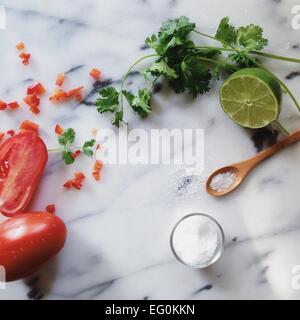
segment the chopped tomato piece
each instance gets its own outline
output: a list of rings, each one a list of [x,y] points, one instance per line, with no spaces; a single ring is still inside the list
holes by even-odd
[[[81,86],[70,90],[66,92],[66,96],[68,97],[72,97],[75,96],[80,93],[80,92],[83,88],[83,86]]]
[[[34,114],[39,114],[40,113],[40,109],[37,107],[29,107],[30,111]]]
[[[68,97],[67,96],[66,92],[61,89],[57,89],[57,91],[56,89],[54,93],[49,99],[49,100],[54,102],[58,102],[62,100],[64,100]]]
[[[5,102],[1,101],[0,102],[0,110],[3,110],[7,108],[7,104]]]
[[[29,94],[24,98],[23,99],[23,100],[29,107],[36,108],[39,106],[40,102],[40,98],[35,94]]]
[[[99,171],[101,170],[103,166],[103,162],[100,160],[96,160],[94,164],[93,169],[95,171]]]
[[[81,151],[80,150],[76,150],[76,151],[72,153],[72,156],[74,159],[78,157],[81,153]]]
[[[99,181],[101,176],[100,173],[100,171],[96,171],[92,172],[92,175],[96,181]]]
[[[101,75],[101,71],[99,69],[95,68],[94,68],[90,71],[89,75],[90,75],[97,80],[99,80]]]
[[[81,93],[77,93],[75,96],[75,99],[80,102],[83,100],[83,97]]]
[[[7,105],[9,108],[15,110],[13,109],[18,109],[20,106],[18,102],[16,101],[12,102],[7,104]]]
[[[63,186],[64,187],[68,189],[72,187],[73,187],[79,190],[81,189],[83,180],[85,179],[85,175],[81,172],[77,172],[76,174],[75,172],[75,178],[73,179],[71,179],[65,182]]]
[[[68,189],[72,187],[72,180],[70,180],[66,181],[63,185],[63,187]]]
[[[99,144],[96,145],[96,150],[99,150],[101,147],[101,145]]]
[[[47,205],[45,209],[46,211],[47,212],[51,213],[55,213],[56,210],[55,205],[55,204],[51,204]]]
[[[0,141],[4,138],[5,134],[4,132],[0,132]]]
[[[65,80],[65,75],[64,73],[60,73],[57,75],[56,84],[58,86],[62,86]]]
[[[29,60],[30,58],[30,53],[26,53],[24,52],[20,54],[19,53],[19,57],[24,60]]]
[[[28,120],[25,120],[21,123],[20,128],[22,130],[29,130],[33,131],[37,133],[39,132],[39,125],[35,123]]]
[[[32,85],[27,88],[27,94],[35,94],[39,96],[45,93],[46,91],[44,87],[41,83],[37,83]]]
[[[18,56],[22,59],[22,62],[24,65],[28,65],[29,64],[30,54],[31,53],[27,53],[23,52]]]
[[[16,45],[17,50],[24,50],[25,48],[25,46],[23,42],[21,42]]]
[[[6,133],[11,136],[14,136],[15,135],[15,131],[13,130],[8,130]]]
[[[55,133],[59,135],[62,135],[64,133],[64,129],[58,124],[56,124],[55,129]]]

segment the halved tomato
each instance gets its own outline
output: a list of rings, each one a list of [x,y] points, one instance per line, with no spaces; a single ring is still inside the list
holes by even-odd
[[[6,216],[12,216],[23,211],[29,203],[46,166],[48,158],[48,154],[47,149],[43,141],[35,130],[22,130],[10,138],[0,145],[0,212]]]

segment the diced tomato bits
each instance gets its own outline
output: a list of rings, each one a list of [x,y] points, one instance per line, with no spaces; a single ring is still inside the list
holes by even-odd
[[[8,130],[6,133],[11,136],[13,136],[15,133],[15,131],[13,130]]]
[[[7,108],[7,104],[5,102],[1,101],[0,102],[0,110],[3,110]]]
[[[19,54],[19,56],[21,59],[28,60],[30,59],[30,53],[21,52],[23,53]]]
[[[99,181],[101,176],[100,171],[94,171],[93,170],[92,175],[96,181]]]
[[[22,59],[22,62],[24,65],[28,65],[29,64],[30,54],[31,53],[27,53],[23,52],[18,56]]]
[[[76,174],[75,172],[75,178],[73,179],[71,179],[64,183],[63,187],[64,187],[68,189],[72,187],[75,188],[79,190],[81,189],[83,180],[85,179],[85,175],[81,172],[77,172]]]
[[[4,132],[0,132],[0,141],[4,138],[5,134]]]
[[[9,108],[14,110],[19,108],[20,106],[18,102],[16,101],[12,102],[7,104],[7,105]]]
[[[25,120],[21,123],[20,128],[22,130],[29,130],[34,131],[38,133],[39,131],[39,125],[35,123],[28,120]]]
[[[64,133],[64,129],[58,124],[56,124],[55,129],[55,133],[58,135],[62,135]]]
[[[24,50],[25,48],[25,46],[23,42],[21,42],[16,45],[17,50]]]
[[[60,73],[57,75],[56,84],[58,86],[62,86],[65,80],[65,75],[64,73]]]
[[[79,155],[80,157],[81,151],[80,150],[76,150],[76,151],[72,153],[72,156],[74,159],[78,157]]]
[[[100,160],[96,160],[93,167],[93,170],[98,171],[100,171],[101,170],[103,166],[103,162]]]
[[[94,68],[90,71],[89,75],[90,75],[97,80],[99,80],[101,75],[101,71],[99,69],[95,68]]]
[[[75,99],[79,102],[81,102],[83,99],[83,97],[81,93],[77,93],[75,96]]]
[[[46,211],[47,212],[51,213],[55,213],[56,210],[55,205],[55,204],[51,204],[47,205],[45,209]]]
[[[57,102],[64,100],[67,98],[66,92],[61,89],[57,89],[57,91],[56,89],[54,93],[49,99],[50,101]]]
[[[83,88],[83,86],[81,86],[70,90],[66,92],[66,96],[68,97],[72,97],[75,96],[80,93],[80,92]]]
[[[99,150],[101,147],[101,145],[99,144],[96,145],[96,150]]]
[[[44,87],[41,83],[37,83],[32,85],[27,88],[27,94],[35,94],[39,96],[45,93],[46,91]]]
[[[30,111],[34,114],[39,114],[40,113],[40,109],[37,107],[29,107]]]
[[[63,187],[68,189],[72,187],[72,180],[70,180],[66,181],[63,185]]]
[[[40,98],[35,94],[28,94],[23,100],[29,107],[30,111],[35,114],[37,114],[41,111],[40,110],[38,107],[40,103]]]

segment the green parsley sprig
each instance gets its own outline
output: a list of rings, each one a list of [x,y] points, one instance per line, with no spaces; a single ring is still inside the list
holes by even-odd
[[[72,146],[75,139],[75,130],[72,128],[67,128],[62,135],[58,136],[58,142],[62,147],[63,148],[55,149],[51,149],[47,151],[50,152],[61,152],[62,159],[66,165],[69,165],[74,163],[75,162],[75,158],[73,154],[75,150],[79,150],[84,154],[89,157],[93,157],[92,156],[94,152],[93,149],[92,149],[96,142],[95,138],[90,140],[85,141],[83,145],[80,148]]]
[[[157,34],[153,34],[145,40],[146,45],[156,53],[142,57],[132,64],[124,76],[119,90],[111,86],[102,89],[96,102],[98,113],[113,112],[112,124],[118,126],[123,119],[124,111],[124,97],[132,109],[143,118],[152,112],[151,103],[151,89],[158,78],[162,77],[176,93],[186,92],[195,98],[200,94],[207,92],[211,89],[213,81],[219,79],[221,70],[225,70],[229,74],[246,67],[258,67],[264,69],[275,77],[283,89],[291,98],[300,112],[300,105],[285,83],[258,61],[256,57],[260,56],[290,62],[300,63],[299,59],[280,56],[261,51],[268,45],[268,40],[263,37],[263,29],[259,26],[251,24],[237,28],[230,24],[228,17],[223,18],[220,22],[215,35],[211,35],[198,31],[195,24],[186,17],[182,16],[175,19],[170,19],[162,23],[161,27]],[[155,59],[150,65],[141,72],[146,81],[147,86],[141,89],[135,94],[124,89],[125,82],[135,66],[145,59]],[[218,42],[220,46],[199,45],[190,39],[191,32]]]

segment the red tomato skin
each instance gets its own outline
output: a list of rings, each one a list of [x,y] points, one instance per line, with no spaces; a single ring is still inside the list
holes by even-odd
[[[42,175],[46,166],[48,158],[48,154],[47,149],[43,141],[34,130],[22,130],[10,138],[0,145],[0,165],[1,171],[0,178],[0,198],[2,198],[2,202],[0,205],[0,212],[4,215],[10,217],[15,215],[24,211],[30,201]],[[5,182],[9,180],[9,185]]]
[[[63,247],[66,239],[67,231],[64,222],[58,217],[51,213],[43,212],[29,212],[20,214],[7,220],[0,224],[0,265],[5,268],[6,278],[7,282],[21,279],[30,275],[37,271],[40,267],[59,252]]]

